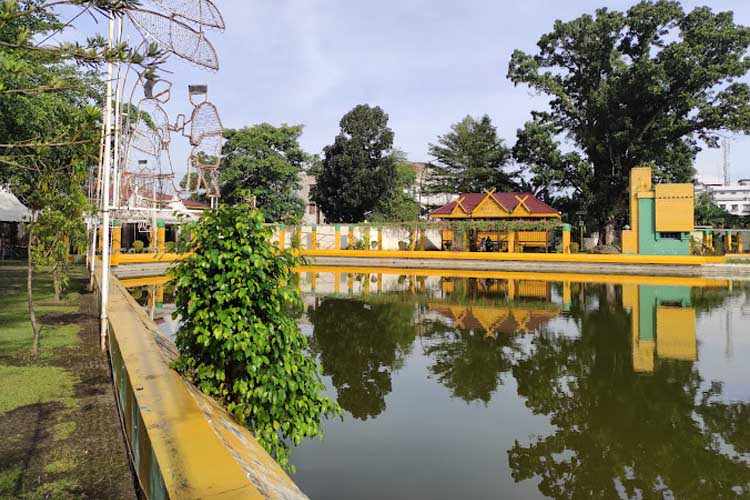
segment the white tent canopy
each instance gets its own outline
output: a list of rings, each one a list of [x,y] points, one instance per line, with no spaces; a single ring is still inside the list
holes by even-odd
[[[0,186],[0,222],[26,222],[30,220],[31,214],[29,210],[20,202],[14,194]]]

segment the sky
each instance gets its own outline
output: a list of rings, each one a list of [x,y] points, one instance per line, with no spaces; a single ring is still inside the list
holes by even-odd
[[[324,146],[333,142],[341,116],[359,103],[381,106],[390,117],[389,125],[395,131],[395,146],[405,151],[412,161],[429,161],[428,145],[466,115],[489,115],[508,145],[514,144],[516,131],[530,116],[530,111],[543,108],[548,100],[523,86],[515,87],[506,77],[509,59],[515,48],[532,53],[540,36],[550,31],[556,19],[569,20],[602,6],[625,11],[633,1],[578,0],[574,1],[532,0],[513,1],[470,0],[215,0],[225,19],[226,31],[208,33],[219,54],[221,69],[213,73],[173,59],[166,67],[174,84],[169,112],[190,113],[186,88],[189,83],[208,83],[210,99],[217,105],[225,127],[236,128],[263,122],[305,125],[301,145],[309,153],[320,153]],[[731,152],[731,179],[750,178],[750,139],[741,135],[733,138]],[[683,1],[685,9],[709,3],[714,10],[734,10],[737,23],[750,25],[750,2],[723,0]],[[700,174],[714,176],[721,174],[722,151],[708,150],[699,154],[695,164]],[[182,171],[188,147],[175,141],[174,153],[175,171]],[[93,25],[87,20],[79,25],[79,32],[104,31],[106,24]]]

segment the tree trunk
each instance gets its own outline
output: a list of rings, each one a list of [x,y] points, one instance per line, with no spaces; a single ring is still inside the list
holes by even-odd
[[[32,351],[35,356],[39,353],[40,341],[40,331],[34,310],[33,295],[33,272],[32,249],[34,238],[34,227],[32,223],[29,228],[29,235],[27,255],[27,295],[30,319],[33,333],[33,342]]]
[[[54,299],[57,304],[61,301],[61,292],[62,288],[59,264],[56,264],[53,268],[52,275],[53,281]]]

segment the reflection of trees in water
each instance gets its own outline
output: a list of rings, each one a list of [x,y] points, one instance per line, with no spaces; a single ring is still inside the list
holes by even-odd
[[[368,303],[356,300],[325,298],[316,309],[309,311],[308,316],[315,330],[309,344],[313,351],[319,354],[324,375],[330,375],[338,393],[338,403],[356,418],[364,420],[379,415],[386,407],[385,396],[392,391],[391,373],[400,368],[409,352],[416,333],[416,326],[413,319],[414,307],[412,303],[395,302],[383,303]]]
[[[513,367],[519,394],[527,399],[527,405],[534,413],[547,415],[556,429],[554,433],[525,446],[517,442],[508,453],[513,476],[517,481],[541,477],[540,492],[555,498],[616,498],[621,496],[655,498],[671,491],[675,498],[721,498],[734,495],[732,487],[746,488],[738,496],[750,494],[750,466],[738,458],[722,453],[718,435],[740,452],[746,452],[748,445],[748,405],[708,402],[721,391],[716,385],[706,394],[700,394],[701,378],[690,361],[659,361],[653,374],[639,375],[632,371],[627,313],[604,287],[587,287],[586,292],[575,298],[570,313],[581,323],[581,335],[577,338],[541,334],[536,338],[532,352]],[[592,310],[575,301],[596,292],[599,306]]]
[[[424,349],[425,354],[432,358],[433,362],[429,368],[430,372],[457,397],[469,402],[480,400],[487,404],[501,382],[502,374],[510,371],[512,364],[512,354],[515,341],[513,336],[500,334],[497,338],[486,336],[484,331],[476,331],[460,330],[438,321],[425,324],[425,337],[427,337]]]

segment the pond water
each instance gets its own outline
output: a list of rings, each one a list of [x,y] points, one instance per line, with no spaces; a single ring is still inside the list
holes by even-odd
[[[344,418],[326,422],[324,441],[308,440],[293,451],[294,480],[313,499],[652,498],[750,498],[750,284],[696,279],[500,273],[354,270],[310,267],[299,275],[305,310],[298,321],[319,361],[329,393],[344,408]],[[140,291],[141,300],[169,336],[177,325],[169,317],[168,295],[152,287]]]

